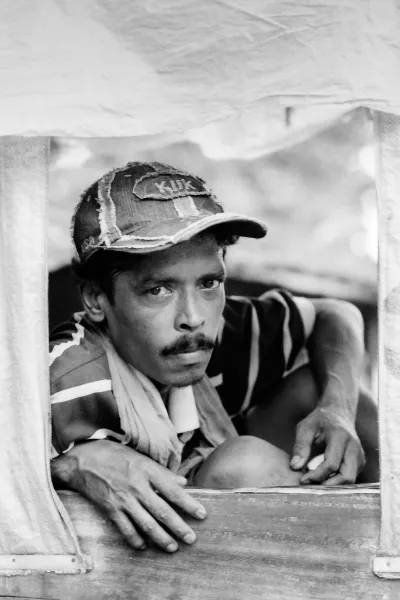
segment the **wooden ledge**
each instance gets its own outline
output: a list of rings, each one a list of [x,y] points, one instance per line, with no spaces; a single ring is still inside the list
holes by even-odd
[[[373,484],[353,485],[345,485],[338,487],[332,487],[320,485],[311,486],[291,487],[250,488],[240,488],[229,490],[194,488],[188,488],[188,491],[196,496],[206,495],[207,496],[217,495],[248,494],[279,494],[310,495],[332,495],[336,496],[347,495],[370,494],[380,494],[380,483]],[[66,494],[71,492],[62,492]]]
[[[279,598],[283,600],[356,598],[397,600],[400,596],[400,582],[379,579],[372,573],[372,561],[377,551],[380,519],[379,486],[352,486],[348,488],[282,488],[262,490],[217,491],[213,490],[191,490],[205,506],[209,517],[203,522],[188,519],[198,534],[194,546],[185,546],[176,554],[168,555],[155,548],[142,552],[136,552],[129,548],[117,531],[89,502],[72,492],[60,492],[60,496],[72,519],[84,553],[92,557],[93,570],[85,575],[63,575],[49,574],[1,579],[0,593],[18,597],[97,600],[105,598],[200,600],[254,600]]]

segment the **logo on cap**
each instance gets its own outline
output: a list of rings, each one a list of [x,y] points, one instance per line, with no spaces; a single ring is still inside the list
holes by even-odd
[[[167,174],[151,173],[140,178],[135,184],[132,191],[138,197],[143,200],[146,199],[169,200],[180,197],[199,195],[211,196],[210,190],[209,192],[200,181],[186,175],[174,174]]]

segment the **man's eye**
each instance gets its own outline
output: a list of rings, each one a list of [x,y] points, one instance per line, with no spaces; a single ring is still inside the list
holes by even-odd
[[[221,285],[222,281],[217,279],[207,279],[209,280],[204,280],[202,283],[202,287],[207,290],[212,290],[216,289]]]
[[[163,297],[168,295],[171,293],[169,289],[164,286],[157,286],[153,288],[152,288],[147,291],[147,294],[157,297]]]

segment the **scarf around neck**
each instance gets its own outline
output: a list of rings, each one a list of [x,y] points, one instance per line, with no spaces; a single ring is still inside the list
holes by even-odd
[[[160,393],[148,377],[122,359],[107,336],[102,335],[102,342],[106,352],[111,376],[113,392],[117,405],[121,422],[121,427],[125,434],[123,441],[168,469],[177,472],[181,463],[182,445]],[[210,452],[230,438],[238,435],[228,416],[215,389],[205,374],[201,381],[191,386],[182,388],[172,387],[169,393],[170,414],[174,412],[174,405],[185,401],[193,394],[198,415],[198,424],[200,429],[210,446]]]

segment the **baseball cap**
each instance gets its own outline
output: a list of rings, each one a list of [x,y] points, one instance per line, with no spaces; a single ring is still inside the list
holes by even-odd
[[[147,253],[165,249],[186,240],[211,227],[225,224],[230,234],[260,239],[266,235],[267,227],[261,220],[232,212],[225,212],[212,192],[201,178],[177,169],[169,165],[156,162],[130,162],[123,167],[114,169],[106,174],[88,188],[83,194],[72,219],[72,237],[80,261],[85,262],[96,250],[105,249],[136,253]]]

